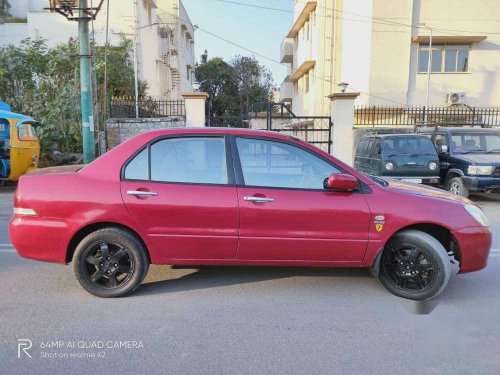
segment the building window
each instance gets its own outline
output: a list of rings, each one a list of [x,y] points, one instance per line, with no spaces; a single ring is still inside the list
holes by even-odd
[[[469,45],[457,45],[450,44],[446,45],[432,45],[432,56],[431,73],[440,73],[444,72],[449,73],[464,72],[468,72],[469,52]],[[429,47],[428,45],[420,45],[419,50],[418,73],[426,73],[428,69]]]

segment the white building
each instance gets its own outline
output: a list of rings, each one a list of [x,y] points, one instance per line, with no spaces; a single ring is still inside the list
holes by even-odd
[[[138,78],[148,82],[148,94],[157,98],[181,99],[181,92],[193,92],[192,82],[195,63],[194,50],[194,29],[181,0],[137,0],[137,34]],[[62,15],[43,10],[49,4],[48,0],[17,0],[12,2],[10,12],[13,16],[26,19],[27,23],[10,23],[0,24],[0,47],[17,43],[26,38],[46,38],[47,46],[52,47],[78,37],[77,22],[67,20]],[[134,0],[110,0],[109,40],[112,45],[117,45],[123,36],[133,40],[135,23],[134,12]],[[106,9],[105,4],[90,28],[94,30],[96,43],[101,46],[105,44],[106,36]]]
[[[433,40],[429,103],[433,105],[446,105],[448,93],[463,93],[462,101],[469,106],[500,106],[500,24],[497,16],[500,12],[500,1],[484,0],[469,1],[463,0],[358,0],[354,1],[326,0],[310,1],[296,0],[294,8],[294,23],[281,47],[281,62],[289,64],[289,73],[281,87],[281,100],[292,104],[292,111],[299,115],[329,115],[330,101],[325,97],[334,92],[339,92],[338,82],[349,82],[348,91],[361,91],[355,104],[378,105],[424,105],[426,96],[429,35],[432,28]]]

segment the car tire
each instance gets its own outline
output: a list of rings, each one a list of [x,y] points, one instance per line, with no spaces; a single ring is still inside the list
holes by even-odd
[[[469,190],[465,186],[461,177],[453,177],[447,181],[446,187],[446,191],[447,190],[453,194],[462,196],[463,197],[467,198],[470,194]]]
[[[73,259],[75,275],[81,286],[88,292],[96,296],[105,298],[120,297],[130,294],[140,286],[149,269],[149,261],[145,247],[139,239],[129,231],[118,228],[104,228],[87,235],[77,246]]]
[[[448,283],[451,275],[451,261],[446,251],[440,242],[429,234],[416,230],[406,230],[398,233],[391,238],[386,245],[381,256],[379,270],[379,280],[389,291],[398,296],[413,300],[427,300],[435,297],[441,293]]]

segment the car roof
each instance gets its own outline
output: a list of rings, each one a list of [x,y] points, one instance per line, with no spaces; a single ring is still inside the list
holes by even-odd
[[[150,131],[149,134],[160,136],[162,135],[177,134],[222,134],[237,135],[261,137],[273,138],[285,140],[293,139],[294,140],[299,140],[298,138],[277,132],[265,130],[242,128],[218,127],[209,127],[202,126],[198,127],[184,127],[170,128]]]
[[[409,137],[407,136],[416,137],[424,137],[428,138],[423,134],[419,133],[388,133],[384,134],[380,134],[366,135],[361,137],[364,138],[376,138],[399,137]]]
[[[499,129],[495,128],[490,128],[468,127],[438,127],[436,128],[429,129],[423,130],[422,128],[421,132],[424,133],[433,133],[437,131],[442,132],[482,132],[486,133],[491,132],[496,132],[500,131],[500,127]]]

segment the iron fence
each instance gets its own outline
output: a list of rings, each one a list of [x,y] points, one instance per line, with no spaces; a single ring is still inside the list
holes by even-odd
[[[332,127],[333,125],[330,117],[324,116],[308,116],[310,117],[294,116],[296,117],[280,118],[271,117],[270,126],[268,130],[283,133],[295,137],[312,144],[326,152],[331,153],[332,137]]]
[[[476,107],[462,106],[428,107],[423,106],[409,107],[382,106],[359,106],[355,108],[355,125],[364,126],[415,126],[425,124],[427,115],[427,124],[431,125],[446,126],[461,126],[465,125],[480,126],[500,126],[500,107]]]
[[[172,100],[142,99],[137,101],[137,114],[136,111],[136,101],[133,99],[112,99],[110,105],[110,118],[133,118],[137,117],[142,118],[180,117],[185,117],[185,104],[184,100]]]

